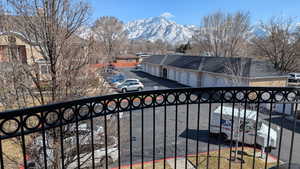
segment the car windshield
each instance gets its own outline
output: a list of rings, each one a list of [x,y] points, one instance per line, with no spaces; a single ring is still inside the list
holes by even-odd
[[[292,77],[295,77],[295,75],[293,74],[288,74]]]

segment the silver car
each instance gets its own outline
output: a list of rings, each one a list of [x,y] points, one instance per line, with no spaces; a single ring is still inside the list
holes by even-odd
[[[117,90],[120,92],[124,93],[130,91],[142,91],[144,87],[144,86],[140,81],[136,80],[128,80],[126,81],[125,81],[119,85],[117,86]]]

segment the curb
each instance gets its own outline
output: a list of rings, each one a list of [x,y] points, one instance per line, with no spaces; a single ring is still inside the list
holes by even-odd
[[[147,161],[143,163],[141,162],[132,164],[132,167],[138,166],[144,164],[144,165],[146,164],[150,164],[160,162],[166,160],[166,161],[171,160],[182,158],[188,157],[192,157],[197,156],[197,154],[189,154],[186,156],[181,156],[171,157],[163,159],[153,160],[151,161]],[[272,158],[272,160],[276,161],[278,160],[277,157],[274,156],[270,154],[268,154],[268,158]],[[131,166],[131,164],[128,164],[120,166],[120,168],[127,168]],[[198,153],[198,156],[200,155],[207,154],[207,152],[202,152]],[[256,153],[261,152],[261,150],[256,148]],[[209,151],[210,153],[217,152],[219,151],[217,150],[212,150],[214,151]],[[230,150],[230,147],[226,148],[220,150]],[[255,149],[252,147],[246,147],[245,145],[244,149],[246,148]],[[113,167],[115,168],[110,168],[113,169],[119,169],[119,167]],[[240,149],[243,147],[238,147],[238,149]]]

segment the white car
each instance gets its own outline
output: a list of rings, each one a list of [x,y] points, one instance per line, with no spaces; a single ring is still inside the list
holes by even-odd
[[[136,65],[135,70],[143,70],[143,68],[141,64],[137,64],[139,65]]]
[[[232,122],[232,111],[233,113],[232,107],[223,106],[222,116],[221,123],[222,127],[220,132],[220,119],[221,111],[222,107],[220,106],[212,113],[211,120],[211,127],[210,134],[221,134],[226,139],[231,139],[231,127],[233,124],[233,136],[232,140],[237,140],[242,141],[244,125],[243,118],[245,113],[246,118],[245,125],[244,142],[248,144],[253,145],[257,144],[266,147],[271,147],[276,148],[277,144],[277,130],[270,128],[270,135],[268,133],[269,129],[268,124],[265,124],[263,120],[259,119],[257,127],[257,138],[256,143],[254,143],[255,131],[255,127],[256,121],[257,111],[240,109],[236,108],[235,107],[233,115],[234,117],[234,122]],[[267,144],[268,136],[269,135],[269,144]],[[238,127],[238,121],[240,121],[240,125]]]
[[[117,90],[120,92],[124,92],[123,93],[130,91],[142,91],[144,87],[144,85],[137,79],[131,79],[129,80],[125,80],[124,82],[117,86]]]
[[[119,81],[112,84],[114,87],[118,87],[120,85],[124,83],[138,82],[140,82],[140,80],[138,79],[126,79],[123,81]]]
[[[289,79],[288,77],[289,82],[300,82],[300,73],[289,73]]]

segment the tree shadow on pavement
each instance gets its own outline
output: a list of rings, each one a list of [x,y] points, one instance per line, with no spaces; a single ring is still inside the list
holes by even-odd
[[[281,116],[275,116],[277,117],[272,117],[271,122],[272,123],[284,128],[291,131],[292,132],[294,128],[294,120],[292,119],[287,119]],[[300,133],[300,123],[298,122],[296,122],[295,131],[295,132]],[[267,119],[264,119],[264,120],[269,122],[270,121],[267,117]]]
[[[183,138],[187,138],[196,141],[198,140],[199,142],[208,143],[212,145],[220,145],[228,147],[232,146],[233,148],[235,145],[235,141],[232,141],[232,142],[228,139],[226,139],[220,135],[216,134],[212,135],[209,134],[208,130],[198,130],[198,131],[195,129],[190,129],[183,131],[179,136]],[[237,146],[253,147],[253,145],[250,145],[246,143],[239,142]],[[258,146],[255,148],[260,148],[260,146],[259,145],[255,145]]]
[[[183,85],[171,80],[165,79],[151,75],[144,72],[140,71],[131,70],[131,72],[135,74],[138,77],[148,79],[150,81],[152,81],[156,83],[157,83],[157,85],[163,86],[169,88],[179,88],[188,87],[190,86]],[[142,80],[142,82],[147,83],[148,81]]]
[[[208,143],[216,145],[222,144],[220,145],[225,145],[229,146],[230,144],[221,137],[220,136],[220,140],[218,136],[219,135],[214,136],[210,136],[208,130],[198,130],[198,131],[195,129],[189,129],[184,131],[178,136],[185,138],[186,138],[197,141],[197,140],[201,142]]]

